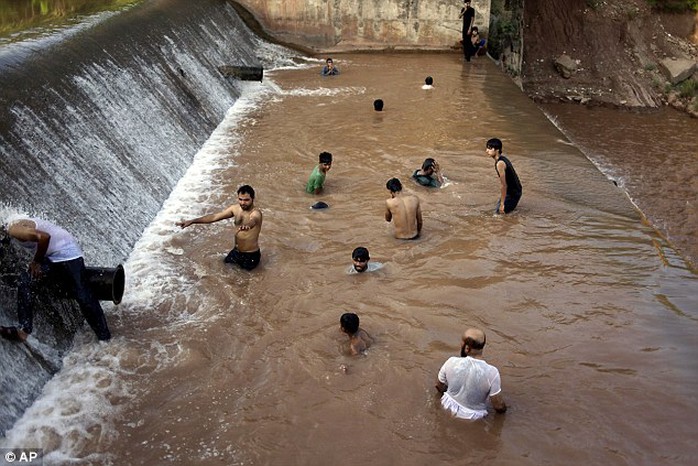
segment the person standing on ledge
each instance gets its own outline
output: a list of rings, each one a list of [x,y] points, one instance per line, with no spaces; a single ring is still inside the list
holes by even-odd
[[[22,218],[9,222],[7,234],[25,248],[34,251],[34,256],[27,271],[20,274],[18,289],[17,308],[19,327],[0,327],[0,335],[9,340],[24,342],[33,329],[33,297],[42,286],[55,285],[75,298],[84,317],[100,341],[108,341],[111,336],[103,310],[98,300],[89,286],[82,252],[75,238],[64,229],[45,220],[36,218]]]
[[[495,169],[499,178],[501,189],[500,198],[496,208],[495,213],[503,214],[512,212],[516,207],[522,195],[522,186],[518,176],[511,162],[502,153],[503,146],[502,141],[496,138],[493,138],[487,141],[486,148],[486,153],[495,160]]]
[[[234,246],[223,262],[236,264],[246,270],[252,270],[258,266],[261,258],[261,253],[258,241],[263,219],[261,211],[254,206],[255,191],[250,185],[243,185],[237,190],[238,202],[217,213],[210,214],[190,220],[183,220],[175,224],[183,229],[193,224],[209,224],[233,217],[236,228],[234,239]]]
[[[471,44],[471,34],[475,16],[475,11],[471,6],[471,0],[464,0],[462,9],[460,10],[459,17],[463,19],[462,34],[462,42],[464,57],[466,61],[470,62]]]
[[[395,228],[395,237],[399,239],[417,239],[421,233],[422,225],[422,216],[419,197],[412,195],[406,195],[402,193],[402,185],[399,179],[393,178],[386,183],[386,187],[392,196],[386,202],[385,220],[389,222],[393,221]]]
[[[321,72],[322,76],[329,76],[338,75],[339,73],[339,69],[335,67],[332,58],[327,58],[326,60],[326,64],[323,68]]]
[[[497,413],[504,413],[508,409],[501,393],[501,378],[497,368],[487,363],[483,358],[483,350],[486,343],[486,335],[482,330],[474,328],[468,328],[462,336],[460,357],[450,357],[443,365],[438,374],[436,385],[437,391],[442,394],[441,401],[442,406],[458,418],[474,420],[483,418],[488,414],[486,403],[488,398]]]

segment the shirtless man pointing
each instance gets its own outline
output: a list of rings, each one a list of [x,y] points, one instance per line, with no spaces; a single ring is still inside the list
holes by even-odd
[[[234,263],[246,270],[253,270],[259,263],[261,256],[258,239],[262,223],[262,213],[254,205],[255,191],[250,185],[243,185],[237,190],[238,204],[234,204],[217,213],[207,215],[190,220],[185,220],[175,223],[183,229],[193,224],[208,224],[217,222],[224,219],[233,218],[236,227],[234,247],[225,259],[225,263]]]
[[[391,195],[391,199],[386,200],[385,220],[389,222],[393,221],[395,228],[395,237],[399,239],[416,239],[420,234],[422,227],[422,216],[419,198],[415,195],[403,194],[400,180],[396,178],[392,178],[385,184]]]

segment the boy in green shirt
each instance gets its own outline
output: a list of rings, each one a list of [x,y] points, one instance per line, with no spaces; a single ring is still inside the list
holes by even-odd
[[[310,176],[306,186],[306,192],[310,194],[318,194],[322,191],[327,172],[331,169],[332,161],[332,154],[328,152],[323,152],[319,154],[319,164],[314,169]]]

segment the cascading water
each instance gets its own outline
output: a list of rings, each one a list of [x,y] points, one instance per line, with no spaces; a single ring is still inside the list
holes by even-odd
[[[193,159],[194,154],[240,95],[240,83],[224,78],[218,68],[225,65],[259,66],[269,64],[256,56],[263,45],[241,21],[233,8],[223,0],[170,0],[166,2],[147,1],[120,14],[101,15],[71,29],[33,41],[0,46],[0,198],[3,210],[25,212],[47,218],[69,229],[81,242],[88,265],[113,266],[122,261]],[[43,385],[59,367],[80,318],[63,303],[42,301],[30,346],[0,342],[0,358],[4,367],[0,379],[0,431],[6,431],[38,395]],[[5,244],[0,271],[0,325],[15,325],[15,275],[27,263]]]

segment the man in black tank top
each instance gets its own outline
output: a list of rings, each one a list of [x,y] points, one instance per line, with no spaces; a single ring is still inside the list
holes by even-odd
[[[487,141],[486,148],[486,153],[495,160],[495,169],[500,180],[501,188],[500,198],[497,204],[495,213],[509,213],[515,209],[522,195],[522,186],[511,162],[502,153],[503,146],[501,140],[494,138]]]

